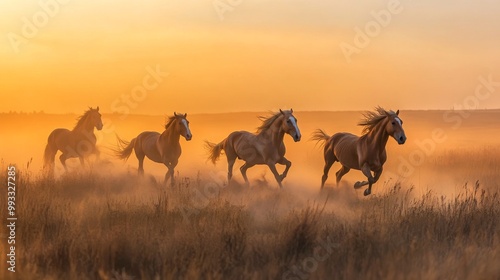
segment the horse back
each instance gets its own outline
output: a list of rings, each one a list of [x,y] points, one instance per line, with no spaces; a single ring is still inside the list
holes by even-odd
[[[65,146],[70,145],[72,146],[70,134],[71,136],[71,131],[67,129],[63,128],[57,128],[52,131],[49,135],[48,140],[48,144],[52,146],[62,150]]]
[[[226,153],[233,153],[240,159],[251,162],[255,164],[265,164],[269,159],[273,159],[276,161],[285,155],[285,147],[283,142],[278,148],[271,145],[271,141],[264,140],[257,135],[246,131],[235,131],[230,134],[226,140],[226,144],[224,148]]]
[[[139,154],[143,154],[151,160],[158,163],[163,163],[162,157],[159,151],[159,147],[157,145],[158,140],[160,136],[160,133],[152,131],[146,131],[139,134],[136,138],[135,149]]]
[[[253,134],[247,131],[235,131],[231,133],[230,133],[226,139],[226,142],[224,146],[225,153],[229,153],[234,152],[241,160],[241,155],[239,155],[238,150],[239,150],[244,147],[249,145],[251,143],[255,143],[256,139],[256,135]]]
[[[359,136],[349,133],[341,132],[343,133],[337,133],[332,136],[330,142],[329,140],[330,147],[335,156],[340,162],[344,166],[354,169],[359,169],[358,144]]]
[[[62,135],[66,134],[70,132],[71,131],[65,128],[58,128],[56,129],[55,129],[50,133],[48,139],[49,137],[49,142],[51,138],[54,139],[54,138],[59,136]]]

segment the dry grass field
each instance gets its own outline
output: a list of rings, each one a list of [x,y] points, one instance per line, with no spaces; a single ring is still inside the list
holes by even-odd
[[[202,140],[218,141],[233,129],[251,130],[259,124],[254,114],[234,114],[230,122],[217,115],[194,116],[190,118],[194,141],[181,143],[184,151],[177,173],[177,184],[173,189],[160,184],[165,169],[158,165],[146,164],[146,177],[136,177],[136,159],[132,158],[125,164],[111,158],[105,151],[101,162],[92,162],[83,170],[78,169],[78,161],[73,162],[68,173],[58,171],[55,180],[39,172],[45,137],[61,119],[46,121],[40,126],[20,126],[2,120],[2,147],[12,147],[2,151],[1,170],[6,170],[9,163],[16,163],[18,168],[16,208],[18,218],[16,252],[17,260],[15,276],[7,271],[6,254],[0,254],[0,279],[359,279],[498,279],[500,272],[500,150],[494,130],[498,130],[499,112],[476,112],[456,130],[440,118],[442,112],[409,112],[402,115],[409,140],[403,147],[390,142],[388,146],[389,159],[386,170],[391,174],[375,185],[371,196],[364,197],[361,191],[352,189],[353,182],[362,178],[360,172],[352,171],[339,186],[335,186],[333,176],[339,165],[334,165],[327,188],[318,190],[322,167],[321,151],[305,139],[314,128],[324,128],[330,133],[343,130],[357,133],[358,113],[301,113],[297,114],[304,137],[303,142],[294,143],[287,138],[288,158],[294,163],[281,191],[265,168],[250,169],[251,187],[243,186],[240,174],[228,185],[225,179],[226,162],[222,161],[215,166],[206,163]],[[404,176],[397,171],[419,146],[415,141],[423,141],[435,127],[446,131],[447,140],[439,144]],[[142,130],[161,128],[161,118],[144,116],[128,119],[128,126],[114,118],[116,133],[128,140]],[[6,200],[4,189],[0,198],[1,220],[6,222]],[[7,229],[3,226],[0,232],[2,253],[7,251]],[[112,146],[114,134],[104,137],[101,147]],[[34,123],[36,117],[27,115],[23,123]],[[25,137],[31,129],[38,131],[28,141]],[[7,137],[8,130],[17,130],[17,135]],[[6,182],[6,172],[1,172],[0,181]],[[66,127],[70,127],[75,117],[69,117]]]

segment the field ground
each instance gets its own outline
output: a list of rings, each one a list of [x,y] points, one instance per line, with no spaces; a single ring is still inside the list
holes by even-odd
[[[164,170],[160,165],[146,164],[146,177],[136,177],[136,159],[132,158],[125,164],[112,159],[105,151],[101,162],[92,162],[82,171],[75,161],[68,173],[58,172],[56,179],[45,177],[39,170],[45,137],[55,127],[70,127],[74,119],[55,126],[64,116],[38,118],[42,125],[27,126],[20,123],[34,123],[37,117],[30,115],[1,119],[2,169],[15,162],[18,168],[17,197],[16,274],[7,272],[6,254],[0,254],[0,279],[194,279],[202,277],[212,279],[496,279],[500,274],[500,147],[498,137],[500,111],[474,113],[455,129],[442,119],[443,112],[402,112],[409,141],[404,146],[388,143],[387,177],[375,185],[371,196],[364,197],[361,190],[353,190],[353,182],[361,178],[359,172],[352,171],[338,187],[334,183],[335,164],[326,190],[318,190],[322,167],[321,151],[310,142],[293,143],[287,139],[288,157],[294,163],[281,191],[265,168],[250,169],[251,187],[243,186],[240,174],[228,186],[225,177],[226,164],[223,160],[216,166],[206,163],[202,143],[204,139],[219,141],[230,131],[237,129],[238,120],[243,123],[241,129],[251,130],[259,124],[254,114],[235,114],[230,122],[220,115],[191,116],[193,142],[182,142],[184,152],[178,169],[176,186],[172,188],[160,185]],[[343,131],[357,132],[358,113],[298,113],[297,117],[305,140],[314,128],[325,128],[328,132]],[[113,118],[116,131],[126,140],[143,130],[160,128],[161,118],[145,117],[130,117],[128,127]],[[442,129],[448,137],[445,141],[421,148],[433,129]],[[4,189],[0,196],[1,219],[6,222],[6,198]],[[416,164],[407,165],[416,150],[426,155]],[[1,252],[7,252],[6,229],[2,226]],[[112,145],[114,134],[103,137],[102,147]],[[402,166],[413,170],[404,174],[399,172]],[[5,182],[7,173],[1,172],[0,181]],[[210,123],[216,123],[218,128],[212,131]],[[9,130],[18,132],[8,138]]]
[[[51,179],[34,177],[21,173],[17,198],[18,225],[17,230],[17,279],[194,279],[202,277],[212,279],[376,279],[494,279],[500,275],[500,193],[485,189],[480,183],[464,185],[460,195],[449,199],[431,192],[415,197],[414,189],[398,184],[386,186],[384,190],[367,198],[359,196],[349,187],[330,188],[322,192],[298,193],[291,190],[278,191],[263,184],[249,188],[235,184],[228,187],[201,178],[181,179],[175,188],[165,188],[148,179],[140,180],[134,175],[106,176],[84,172],[66,175],[56,181]],[[0,258],[0,277],[14,279],[6,269],[6,257],[3,253]],[[6,209],[5,201],[1,200],[0,207]],[[2,251],[5,252],[6,242],[2,242]]]

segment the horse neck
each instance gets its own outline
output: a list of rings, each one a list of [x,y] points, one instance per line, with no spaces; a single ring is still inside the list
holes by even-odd
[[[277,146],[279,146],[283,141],[285,132],[284,131],[281,127],[281,125],[279,121],[277,119],[268,129],[262,132],[272,139],[273,144]]]
[[[165,144],[165,145],[170,146],[180,142],[180,134],[176,128],[175,129],[176,124],[172,124],[162,133],[161,137]]]
[[[389,134],[386,132],[385,127],[387,120],[381,122],[371,131],[370,131],[367,138],[371,139],[371,141],[369,141],[369,146],[370,144],[372,149],[377,149],[381,151],[384,150],[389,138]]]
[[[88,120],[84,120],[84,121],[81,125],[77,126],[72,130],[75,131],[82,131],[86,132],[93,133],[94,125],[90,122]]]

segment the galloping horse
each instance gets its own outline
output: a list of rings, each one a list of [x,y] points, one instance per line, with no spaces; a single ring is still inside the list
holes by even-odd
[[[366,185],[370,185],[364,192],[365,197],[371,193],[372,184],[376,183],[382,174],[384,164],[387,158],[385,147],[389,137],[393,137],[400,145],[404,144],[406,140],[406,136],[402,126],[403,122],[399,117],[399,112],[387,111],[380,107],[377,107],[375,112],[365,112],[364,119],[358,124],[364,127],[362,136],[361,137],[348,133],[337,133],[330,137],[323,130],[318,129],[313,133],[312,140],[323,141],[325,164],[321,187],[322,189],[328,177],[328,173],[334,162],[339,161],[342,165],[341,169],[336,173],[336,179],[337,185],[343,176],[352,169],[361,170],[363,174],[367,177],[368,181],[356,182],[354,188],[358,189]],[[370,173],[374,171],[374,176]]]
[[[297,120],[293,115],[293,109],[289,111],[281,111],[267,118],[259,117],[264,122],[258,129],[256,134],[245,131],[240,131],[232,132],[228,137],[218,144],[212,143],[206,141],[206,146],[209,151],[209,159],[215,164],[223,149],[225,153],[228,163],[228,182],[231,180],[233,167],[236,158],[243,159],[245,163],[240,170],[247,185],[248,179],[246,173],[247,169],[257,164],[265,164],[269,167],[281,188],[282,188],[282,180],[286,177],[292,163],[284,157],[286,149],[283,140],[285,133],[291,135],[295,142],[300,141],[301,135],[297,124]],[[284,172],[280,175],[275,166],[276,163],[286,166]]]
[[[84,165],[84,158],[94,153],[98,157],[100,153],[96,146],[96,137],[94,134],[94,126],[98,130],[102,130],[103,126],[98,106],[95,110],[90,107],[83,115],[79,117],[76,125],[71,131],[63,128],[59,128],[52,131],[48,138],[48,143],[46,146],[44,154],[44,168],[50,168],[53,172],[55,156],[59,149],[62,153],[59,158],[66,171],[67,169],[65,162],[68,158],[74,158],[78,157],[82,166]]]
[[[169,117],[163,133],[153,132],[149,131],[143,132],[129,142],[122,140],[118,138],[120,149],[116,151],[118,157],[127,161],[133,150],[135,150],[135,154],[139,162],[138,173],[142,176],[144,172],[143,163],[146,156],[151,160],[158,163],[163,163],[168,169],[164,181],[165,185],[171,178],[171,185],[174,186],[174,169],[178,163],[182,150],[179,142],[181,134],[188,142],[193,138],[189,126],[189,122],[186,118],[188,114],[176,114],[174,111],[174,116]]]

